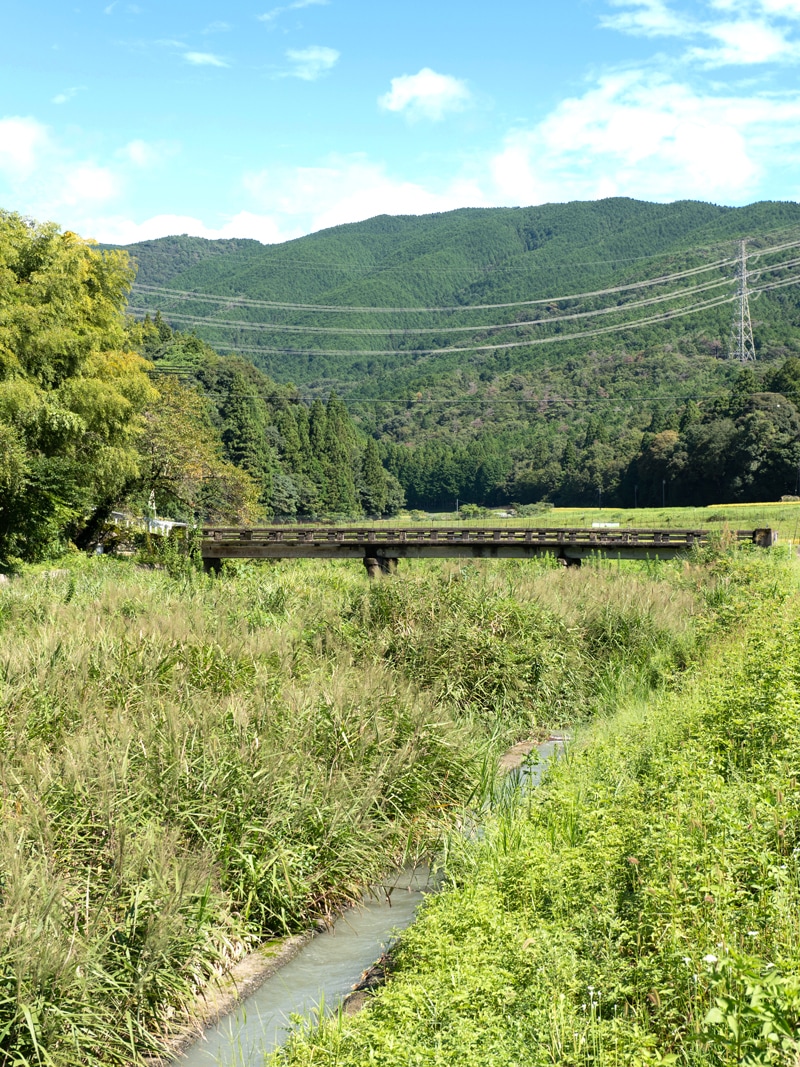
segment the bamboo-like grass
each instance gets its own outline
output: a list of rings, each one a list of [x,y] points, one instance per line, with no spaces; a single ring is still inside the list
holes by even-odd
[[[208,984],[259,940],[295,931],[354,896],[406,852],[432,846],[459,808],[479,793],[500,744],[602,712],[621,691],[669,683],[693,656],[700,631],[730,598],[724,576],[711,577],[698,565],[587,567],[578,575],[543,564],[432,565],[410,568],[397,580],[369,584],[356,566],[312,563],[231,566],[214,582],[182,566],[174,574],[101,559],[71,564],[63,573],[32,572],[0,589],[0,1066],[132,1064],[161,1049],[163,1036]]]

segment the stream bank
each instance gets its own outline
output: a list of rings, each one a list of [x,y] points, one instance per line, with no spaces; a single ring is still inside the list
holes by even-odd
[[[395,936],[411,924],[424,897],[438,887],[427,866],[397,872],[394,882],[371,889],[360,906],[346,910],[329,929],[289,939],[265,964],[263,952],[252,954],[262,958],[252,961],[249,982],[239,964],[224,987],[221,998],[181,1041],[174,1067],[253,1067],[285,1042],[294,1019],[343,1008],[349,1012],[359,1009],[367,999],[366,985],[380,984],[380,978],[363,982],[390,947]],[[545,742],[525,741],[513,746],[499,760],[500,773],[515,776],[523,790],[537,785],[548,761],[566,738],[554,735]],[[530,761],[532,751],[538,751],[539,761]],[[198,1039],[198,1025],[207,1027]]]

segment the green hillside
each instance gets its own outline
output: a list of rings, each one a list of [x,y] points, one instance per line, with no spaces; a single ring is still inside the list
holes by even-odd
[[[558,502],[585,502],[600,497],[633,503],[634,486],[649,481],[630,468],[650,442],[642,435],[679,430],[688,399],[699,403],[701,422],[719,396],[727,394],[740,367],[729,354],[740,240],[746,239],[757,362],[751,393],[766,389],[764,376],[800,350],[800,288],[793,284],[800,239],[800,204],[769,202],[733,209],[689,201],[663,205],[618,198],[604,201],[505,209],[466,209],[429,216],[379,217],[274,246],[173,237],[128,247],[140,269],[130,307],[138,314],[159,311],[174,329],[195,332],[220,352],[238,351],[279,382],[294,382],[308,398],[338,391],[360,423],[381,445],[385,460],[402,481],[410,504],[446,507],[457,497],[483,503],[548,497]],[[708,495],[704,485],[687,494],[678,486],[677,503]],[[794,490],[787,468],[779,487]],[[734,475],[722,492],[735,496]]]

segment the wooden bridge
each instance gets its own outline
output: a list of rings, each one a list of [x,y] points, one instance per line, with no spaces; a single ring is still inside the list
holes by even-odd
[[[672,559],[708,542],[708,530],[680,530],[548,528],[507,527],[498,529],[470,527],[445,528],[283,526],[258,528],[207,527],[203,529],[201,551],[206,572],[219,571],[223,559],[279,559],[284,558],[361,559],[370,577],[392,572],[400,559],[446,558],[457,557],[499,559],[522,559],[544,554],[554,555],[566,565],[578,565],[586,557],[601,556],[622,559]],[[736,541],[766,546],[776,543],[777,536],[770,528],[733,532]]]

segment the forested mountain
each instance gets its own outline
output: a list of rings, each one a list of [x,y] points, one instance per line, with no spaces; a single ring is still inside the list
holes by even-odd
[[[652,461],[651,435],[679,430],[688,400],[697,405],[697,421],[715,417],[740,368],[730,357],[741,240],[747,240],[747,270],[757,357],[753,393],[767,390],[765,375],[800,350],[800,289],[794,283],[800,238],[800,204],[772,202],[731,209],[693,201],[662,205],[619,199],[515,209],[468,209],[422,217],[379,217],[273,246],[178,237],[129,246],[139,271],[130,307],[138,314],[159,312],[174,329],[194,332],[221,352],[235,350],[279,382],[296,383],[306,402],[338,392],[361,428],[373,438],[414,506],[451,507],[456,497],[482,503],[548,498],[558,502],[649,502],[650,482],[673,501],[762,492],[758,478],[746,491],[734,475],[715,470],[698,487],[673,470],[669,478],[639,476],[639,466]],[[797,487],[788,474],[778,486],[788,493]]]

